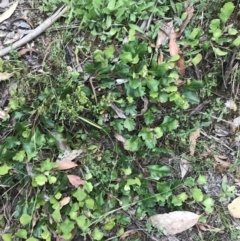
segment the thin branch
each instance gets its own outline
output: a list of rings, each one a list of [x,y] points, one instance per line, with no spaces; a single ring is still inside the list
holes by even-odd
[[[66,6],[66,7],[63,6],[57,10],[52,16],[47,19],[35,29],[33,30],[27,35],[18,41],[13,44],[12,46],[4,48],[5,49],[0,50],[0,57],[1,57],[9,53],[11,50],[16,49],[22,46],[30,41],[42,33],[48,28],[63,15],[68,11],[70,7]]]

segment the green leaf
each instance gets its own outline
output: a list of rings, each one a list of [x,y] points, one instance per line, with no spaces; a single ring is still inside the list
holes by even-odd
[[[191,188],[192,197],[193,195],[194,200],[198,202],[202,202],[203,200],[203,194],[201,190],[202,189],[197,188],[193,188],[192,190]]]
[[[161,128],[163,131],[164,132],[175,130],[178,126],[178,121],[175,119],[169,116],[165,116],[163,122],[160,127],[161,127]]]
[[[213,19],[211,22],[209,28],[210,26],[210,31],[209,32],[213,33],[218,29],[220,29],[220,20],[218,19]]]
[[[115,50],[113,45],[112,45],[108,47],[104,50],[105,55],[107,59],[112,59],[114,56],[114,52]]]
[[[74,192],[73,196],[76,197],[79,202],[83,201],[87,196],[87,195],[82,188],[78,188],[76,192]]]
[[[55,209],[53,213],[52,214],[52,218],[53,218],[55,222],[60,223],[61,219],[61,216],[60,209]]]
[[[24,160],[25,156],[25,151],[22,150],[22,151],[17,152],[15,156],[14,155],[13,160],[15,160],[21,162]]]
[[[208,177],[206,176],[200,175],[197,180],[197,182],[199,185],[203,185],[207,183],[207,181]]]
[[[184,202],[185,201],[188,199],[188,194],[187,196],[186,192],[183,192],[177,195],[178,199],[179,199]]]
[[[193,104],[197,104],[199,103],[199,99],[197,95],[193,91],[185,90],[184,93],[183,92],[185,98],[186,98],[189,103]]]
[[[187,83],[185,89],[189,90],[190,91],[195,91],[200,90],[204,86],[202,81],[192,80],[187,80]]]
[[[29,162],[33,157],[35,157],[37,155],[36,148],[34,142],[30,141],[31,142],[24,142],[23,147],[23,148],[27,154],[27,158]]]
[[[58,167],[58,164],[53,162],[51,162],[51,161],[49,158],[45,160],[46,161],[41,162],[41,172],[49,171],[53,169],[54,168]]]
[[[133,131],[135,129],[135,125],[136,125],[134,120],[130,118],[126,118],[128,119],[125,119],[124,124],[123,124],[125,128],[129,131]]]
[[[5,164],[1,166],[0,167],[0,175],[5,175],[10,171],[8,170],[12,169],[12,166],[10,166],[6,164]]]
[[[41,227],[43,231],[41,235],[41,238],[45,240],[49,240],[50,241],[51,239],[51,234],[46,226],[45,225]]]
[[[93,8],[94,6],[95,10],[99,10],[102,3],[102,1],[100,0],[92,0]]]
[[[224,4],[223,8],[221,8],[221,12],[220,12],[219,16],[222,22],[225,24],[228,20],[230,16],[234,10],[235,7],[233,3],[232,2],[228,2]]]
[[[220,29],[216,29],[213,33],[213,37],[216,42],[222,34],[222,31]]]
[[[170,169],[166,166],[158,165],[150,165],[147,167],[150,173],[151,178],[155,180],[158,180],[165,176],[169,176],[171,172],[170,173]]]
[[[86,216],[82,215],[78,217],[77,217],[76,221],[79,228],[83,228],[84,227],[86,223],[86,218],[87,220]]]
[[[93,188],[93,186],[91,182],[85,182],[84,187],[84,191],[85,189],[88,193],[92,192]]]
[[[129,27],[139,32],[144,34],[144,32],[138,25],[132,24],[129,23]]]
[[[156,143],[157,142],[155,136],[154,138],[154,133],[152,131],[151,132],[149,128],[145,127],[143,127],[139,133],[138,136],[141,137],[142,137],[142,138],[145,142],[147,146],[147,147],[151,149],[155,147]]]
[[[69,235],[67,234],[71,234],[71,232],[74,228],[74,224],[72,220],[71,222],[67,217],[59,226],[60,230],[64,233],[63,234]]]
[[[114,219],[111,219],[104,225],[104,229],[108,231],[112,230],[114,227],[116,223],[115,223]]]
[[[48,180],[46,176],[42,174],[38,174],[40,175],[35,176],[34,179],[38,186],[42,186],[45,185]]]
[[[56,183],[57,179],[56,177],[50,175],[49,174],[48,179],[49,184],[53,184]]]
[[[180,200],[177,196],[173,195],[171,203],[175,206],[182,206],[182,202],[183,204],[182,200]]]
[[[110,0],[107,6],[107,7],[110,11],[114,10],[116,2],[116,0]]]
[[[125,149],[133,152],[138,151],[141,145],[141,141],[139,137],[137,136],[132,136],[131,138],[126,141],[124,147]]]
[[[200,31],[200,28],[194,28],[191,33],[189,37],[189,39],[194,40],[196,38]]]
[[[240,46],[240,36],[238,36],[233,42],[232,44],[237,47]]]
[[[238,32],[238,30],[234,28],[228,28],[228,34],[232,35],[236,35]]]
[[[228,54],[228,52],[224,51],[221,50],[221,49],[213,47],[213,49],[216,55],[220,56],[224,56]]]
[[[101,240],[103,237],[103,233],[97,228],[96,227],[93,231],[93,239],[96,240]]]
[[[151,124],[154,120],[154,116],[151,110],[149,109],[145,112],[144,116],[144,120],[146,125],[147,125]]]
[[[95,207],[94,208],[95,204],[95,203],[93,199],[90,198],[85,200],[85,204],[87,208],[93,210]]]
[[[154,91],[158,91],[159,81],[158,81],[154,79],[151,79],[147,80],[146,84],[147,82],[147,86],[150,90]]]
[[[195,181],[194,178],[190,177],[187,177],[184,182],[184,186],[185,185],[190,188],[191,188],[195,185]]]
[[[202,203],[206,208],[208,207],[212,207],[214,204],[214,200],[211,198],[209,197],[205,199]]]
[[[33,237],[31,237],[26,240],[27,241],[38,241],[40,240]]]
[[[18,229],[16,233],[15,232],[15,236],[20,238],[27,239],[27,231],[24,229]]]
[[[154,131],[156,135],[157,140],[158,139],[162,137],[163,136],[163,132],[161,127],[156,127],[155,126]]]
[[[23,214],[20,218],[20,223],[25,226],[27,224],[31,222],[32,218],[31,216],[27,214]]]
[[[200,63],[202,59],[202,55],[201,54],[197,54],[192,60],[192,62],[195,66]]]
[[[125,64],[133,61],[133,57],[131,52],[125,52],[123,53],[122,53],[119,57],[122,62],[125,63]]]
[[[2,237],[3,241],[12,241],[12,234],[10,233],[5,233],[1,235],[3,236]]]
[[[40,240],[33,237],[31,237],[26,240],[27,241],[38,241]]]

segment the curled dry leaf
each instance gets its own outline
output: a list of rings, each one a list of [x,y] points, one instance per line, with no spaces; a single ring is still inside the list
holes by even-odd
[[[61,159],[60,161],[62,162],[63,161],[71,161],[77,157],[82,153],[82,152],[81,148],[80,150],[73,150],[69,152],[65,152],[68,154],[66,155],[64,155]]]
[[[62,207],[66,205],[70,202],[70,197],[65,197],[61,199],[60,202],[60,206]]]
[[[18,52],[20,56],[24,55],[29,52],[33,52],[37,53],[37,51],[35,49],[31,48],[26,48],[22,49],[19,51]]]
[[[196,142],[198,138],[199,136],[200,138],[200,129],[196,130],[195,132],[191,133],[189,138],[190,144],[190,155],[193,156],[195,151],[196,143]]]
[[[171,56],[179,54],[180,50],[176,42],[177,36],[178,36],[177,33],[173,32],[175,33],[170,34],[169,48],[169,52]]]
[[[67,170],[72,168],[78,166],[77,164],[71,161],[65,160],[66,161],[62,161],[58,162],[58,165],[57,170]]]
[[[8,80],[13,74],[14,73],[10,73],[4,72],[2,73],[0,73],[0,81]]]
[[[1,15],[0,16],[0,23],[7,19],[12,15],[15,10],[17,6],[19,1],[17,0],[18,1],[14,2],[12,6],[8,9]]]
[[[113,110],[114,110],[118,117],[122,119],[126,119],[127,118],[123,111],[116,106],[115,104],[111,103],[110,105]]]
[[[185,29],[188,24],[193,16],[194,10],[193,5],[189,5],[191,6],[188,6],[186,10],[187,16],[187,17],[181,26],[179,31],[178,33],[179,37]]]
[[[228,205],[228,209],[231,215],[235,218],[240,218],[240,197],[239,197],[235,199]]]
[[[168,23],[161,21],[161,23],[160,27],[158,31],[158,34],[155,46],[155,51],[158,52],[159,47],[162,45],[166,45],[170,35],[173,31],[173,21],[168,22]]]
[[[192,169],[192,166],[189,162],[189,161],[185,159],[181,159],[180,164],[181,176],[183,179],[189,170],[190,169]]]
[[[78,187],[81,185],[84,185],[85,181],[80,178],[79,176],[73,175],[67,175],[69,181],[73,186],[77,188]]]
[[[126,141],[125,138],[116,132],[114,132],[114,135],[117,140],[123,143],[127,142]]]
[[[222,159],[224,159],[220,156],[214,155],[214,159],[216,163],[221,165],[222,167],[226,168],[230,167],[231,164],[229,162],[221,160]]]
[[[156,228],[161,231],[166,235],[174,235],[182,232],[190,228],[196,224],[197,223],[200,216],[194,213],[186,211],[174,211],[176,212],[171,212],[167,214],[160,214],[152,216],[149,218],[149,222]]]
[[[0,119],[4,119],[6,115],[6,113],[4,111],[0,110]]]
[[[181,76],[184,76],[185,74],[185,62],[184,58],[182,54],[178,54],[180,55],[180,58],[176,61],[176,65],[178,68],[178,70]]]

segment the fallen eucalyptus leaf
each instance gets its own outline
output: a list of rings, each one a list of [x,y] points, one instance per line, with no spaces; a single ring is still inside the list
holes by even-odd
[[[84,185],[85,181],[80,178],[79,176],[73,175],[67,175],[69,181],[73,186],[77,188],[78,187],[81,185]]]
[[[186,211],[176,211],[166,214],[158,214],[150,217],[149,220],[152,226],[153,226],[164,233],[166,235],[174,235],[182,232],[190,228],[196,224],[197,223],[200,216],[194,213]]]
[[[0,16],[0,23],[7,19],[12,15],[15,10],[17,6],[19,1],[18,0],[14,3],[12,3],[14,4],[1,15]]]
[[[236,218],[240,218],[240,197],[239,197],[235,199],[228,205],[228,209],[231,215]]]

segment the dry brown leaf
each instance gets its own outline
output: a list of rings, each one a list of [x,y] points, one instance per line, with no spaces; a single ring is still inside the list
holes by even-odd
[[[22,49],[19,51],[18,52],[20,56],[24,55],[29,52],[33,52],[37,53],[37,51],[35,49],[31,48],[26,48]]]
[[[78,166],[77,164],[71,161],[65,160],[66,161],[61,161],[57,163],[58,165],[57,170],[67,170],[72,168]]]
[[[184,58],[182,54],[178,54],[180,55],[180,57],[176,62],[176,66],[178,67],[178,71],[182,77],[185,75],[185,62]]]
[[[192,169],[192,166],[189,161],[185,159],[181,159],[180,162],[180,164],[181,176],[183,179],[189,170],[190,169]]]
[[[77,188],[78,187],[81,185],[84,185],[85,181],[80,178],[79,176],[73,175],[67,175],[69,181],[73,186]]]
[[[157,61],[158,64],[161,64],[163,61],[163,54],[161,50],[160,49]]]
[[[216,162],[225,168],[231,167],[230,166],[231,164],[229,162],[221,160],[220,157],[221,156],[214,155],[214,158],[215,162]]]
[[[125,240],[129,240],[129,237],[132,241],[131,236],[137,237],[136,236],[140,237],[143,232],[140,230],[136,230],[132,229],[134,230],[129,230],[124,233],[120,236],[120,241]]]
[[[0,23],[7,19],[12,15],[16,8],[18,4],[19,0],[15,1],[17,2],[14,2],[12,6],[8,9],[1,15],[0,16]]]
[[[66,151],[67,155],[66,153],[60,160],[60,162],[65,161],[71,161],[77,157],[82,153],[82,150],[80,149],[78,150],[73,150],[69,152],[70,151]]]
[[[126,119],[127,118],[123,111],[116,106],[115,104],[111,103],[110,105],[113,110],[114,110],[118,117],[122,119]]]
[[[200,216],[194,213],[185,211],[176,211],[166,214],[160,214],[152,216],[149,218],[149,222],[156,228],[161,231],[166,235],[174,235],[182,232],[190,228],[196,224],[197,223]]]
[[[177,37],[177,33],[174,33],[170,34],[169,48],[169,52],[171,56],[179,54],[180,50],[176,42]]]
[[[114,135],[117,140],[123,143],[127,142],[126,141],[125,138],[116,132],[114,132]]]
[[[196,130],[195,132],[191,133],[189,138],[190,144],[190,155],[193,156],[195,151],[196,143],[198,137],[200,137],[200,129]]]
[[[186,11],[187,13],[187,17],[181,26],[179,31],[178,33],[179,37],[185,29],[188,24],[193,16],[194,10],[193,5],[191,5],[187,7]]]
[[[6,115],[6,113],[4,111],[0,110],[0,119],[4,119]]]
[[[0,81],[8,80],[13,74],[14,73],[10,73],[4,72],[2,73],[0,73]]]
[[[61,199],[60,202],[60,206],[62,207],[66,205],[70,202],[70,197],[65,197]]]
[[[158,31],[158,34],[155,46],[155,51],[158,52],[159,47],[162,45],[166,45],[169,37],[170,35],[173,31],[173,21],[167,23],[162,21],[161,20],[161,24],[160,27]]]
[[[239,197],[235,199],[228,205],[228,209],[231,215],[235,218],[240,218],[240,197]]]

